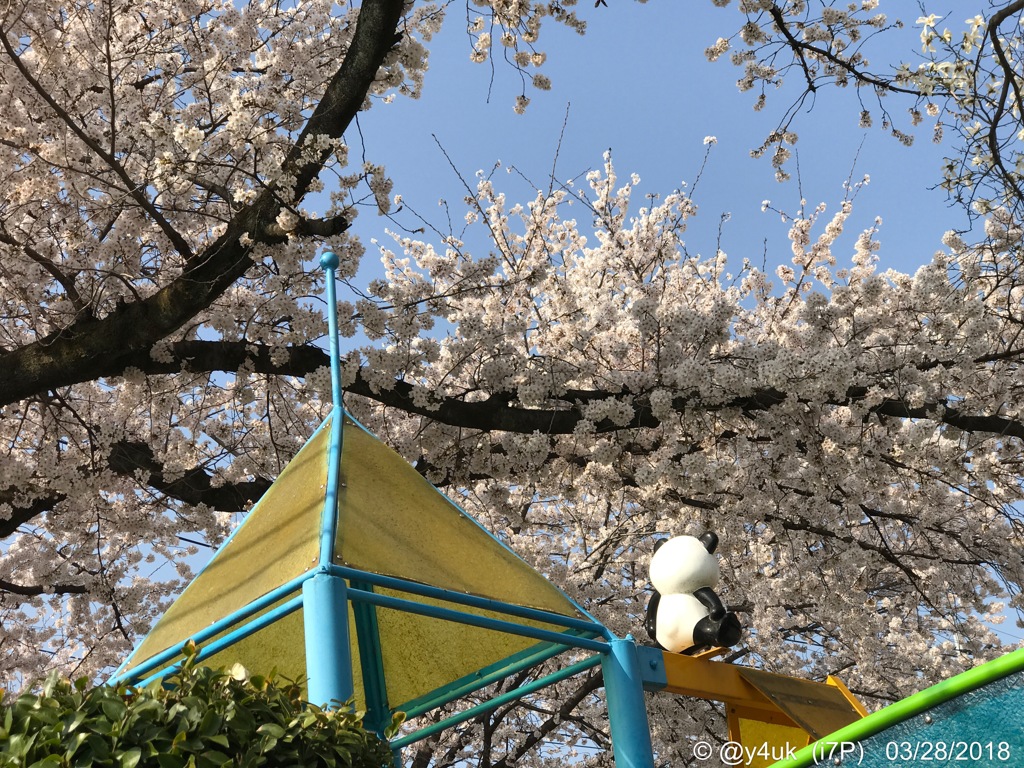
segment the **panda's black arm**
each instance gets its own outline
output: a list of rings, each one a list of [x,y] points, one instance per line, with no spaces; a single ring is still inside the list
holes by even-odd
[[[724,617],[727,611],[724,605],[717,594],[709,587],[704,587],[694,591],[694,595],[702,605],[708,609],[710,618],[716,621]]]
[[[645,628],[648,635],[651,640],[657,643],[656,632],[656,617],[661,595],[655,590],[647,605],[646,611]]]

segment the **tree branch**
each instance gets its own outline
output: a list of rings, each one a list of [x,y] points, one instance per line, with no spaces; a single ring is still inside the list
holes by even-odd
[[[62,330],[0,356],[0,363],[6,375],[0,379],[0,404],[14,402],[40,392],[102,377],[118,367],[117,362],[148,351],[154,343],[182,327],[243,276],[252,263],[249,247],[240,244],[244,234],[259,243],[283,243],[283,237],[269,235],[266,230],[276,219],[281,206],[275,189],[269,188],[235,216],[219,238],[189,260],[180,276],[147,299],[123,305],[101,319],[81,318]],[[302,159],[300,147],[307,136],[318,134],[340,136],[360,109],[377,72],[394,43],[404,4],[403,0],[366,0],[361,8],[352,43],[342,63],[284,163],[297,180],[295,197],[302,197],[325,161],[326,153],[316,162]]]
[[[537,728],[530,733],[515,749],[493,764],[492,768],[507,768],[518,764],[520,760],[548,735],[556,729],[562,721],[569,719],[574,709],[588,696],[604,684],[603,675],[599,672],[592,672],[574,691],[563,699],[560,707]]]
[[[201,466],[193,467],[174,480],[167,480],[163,466],[156,458],[150,446],[140,442],[122,441],[110,448],[109,469],[117,475],[133,477],[141,470],[144,474],[143,483],[153,490],[173,499],[192,505],[203,504],[223,512],[240,512],[259,500],[271,485],[272,479],[262,478],[215,486],[212,481],[214,476]],[[14,510],[8,519],[0,521],[0,539],[13,535],[21,525],[29,523],[38,516],[52,509],[67,499],[66,493],[45,494],[34,499],[30,504],[15,504],[19,489],[15,488],[0,494],[0,503],[9,503]]]
[[[826,60],[845,71],[858,82],[891,92],[920,96],[920,91],[895,85],[892,81],[883,79],[862,71],[828,50],[800,40],[792,34],[779,7],[773,3],[768,11],[780,32],[786,40],[786,44],[796,53],[799,58],[811,91],[816,90],[807,67],[804,53],[806,52]]]
[[[38,596],[48,594],[84,594],[88,592],[87,587],[80,585],[55,585],[49,586],[33,585],[29,586],[19,585],[0,579],[0,592],[5,592],[25,596]]]
[[[6,520],[0,520],[0,539],[10,536],[22,525],[29,522],[37,516],[59,504],[67,498],[65,494],[57,493],[36,498],[28,504],[19,504],[15,502],[16,489],[8,489],[0,498],[0,503],[10,504],[12,508],[12,514]]]
[[[628,424],[621,425],[605,420],[595,425],[598,433],[659,426],[660,422],[646,406],[644,393],[603,390],[571,390],[559,403],[548,408],[525,408],[509,405],[509,393],[495,392],[486,400],[469,402],[456,397],[445,397],[430,405],[418,405],[412,397],[413,385],[404,381],[395,381],[390,389],[376,389],[360,371],[355,381],[345,388],[348,392],[452,426],[483,430],[525,433],[570,434],[582,419],[577,403],[625,396],[634,400],[635,414]],[[172,373],[187,369],[193,371],[236,371],[247,364],[257,373],[304,376],[330,363],[327,354],[312,345],[289,347],[285,356],[267,346],[235,342],[188,341],[169,344],[170,362],[154,362],[146,352],[119,362],[120,370],[107,370],[104,375],[116,375],[124,371],[124,362],[147,373]],[[934,420],[969,433],[989,433],[1024,439],[1024,422],[996,415],[973,415],[940,402],[928,402],[913,408],[899,398],[887,398],[866,410],[880,416]],[[773,388],[764,388],[719,404],[703,404],[682,395],[673,400],[673,410],[682,413],[692,409],[710,413],[735,408],[749,417],[786,402],[788,394]],[[826,406],[850,406],[868,397],[868,387],[849,387],[844,396],[825,401]],[[933,367],[933,363],[922,363],[923,367]],[[988,362],[987,357],[976,362]]]
[[[242,511],[250,504],[259,500],[273,482],[268,479],[262,478],[217,486],[212,485],[212,475],[201,466],[192,468],[174,480],[167,480],[164,474],[163,467],[155,458],[152,449],[144,443],[123,441],[113,447],[109,460],[111,470],[118,474],[130,476],[141,470],[149,474],[143,481],[150,487],[168,496],[192,505],[203,504],[225,512]]]

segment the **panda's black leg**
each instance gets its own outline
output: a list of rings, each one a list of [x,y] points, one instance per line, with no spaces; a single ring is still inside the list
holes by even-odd
[[[742,635],[742,628],[738,617],[733,613],[727,613],[722,621],[718,631],[718,645],[725,647],[730,647],[735,645],[739,642]]]
[[[727,613],[723,619],[716,621],[709,616],[700,620],[693,630],[694,645],[700,645],[729,647],[737,644],[742,634],[740,622],[734,613]]]
[[[712,619],[708,616],[700,620],[693,629],[693,639],[694,645],[713,646],[718,645],[717,639],[718,635],[718,622]]]

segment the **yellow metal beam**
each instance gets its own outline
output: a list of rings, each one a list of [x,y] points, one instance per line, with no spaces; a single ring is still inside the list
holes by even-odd
[[[663,690],[679,695],[718,701],[751,709],[777,711],[777,707],[755,687],[743,679],[739,672],[741,668],[731,664],[666,652],[663,659],[665,676],[667,683]]]
[[[662,656],[666,682],[663,691],[681,695],[723,702],[727,705],[727,711],[733,716],[781,726],[798,727],[818,739],[859,719],[865,714],[864,709],[840,682],[818,683],[711,660],[665,652]]]

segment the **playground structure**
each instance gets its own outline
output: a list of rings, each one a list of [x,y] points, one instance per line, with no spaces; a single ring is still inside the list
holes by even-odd
[[[327,274],[333,408],[328,416],[246,518],[111,678],[141,686],[174,674],[189,640],[200,645],[200,659],[216,666],[239,662],[252,671],[306,680],[306,699],[317,705],[338,706],[351,699],[366,712],[365,727],[382,734],[398,711],[412,719],[548,660],[565,659],[556,671],[390,742],[398,766],[405,746],[598,665],[602,669],[616,768],[654,768],[645,701],[645,690],[724,701],[731,740],[752,747],[744,765],[762,766],[785,754],[809,755],[807,745],[858,728],[867,712],[838,680],[816,683],[715,661],[709,656],[683,656],[637,645],[631,635],[621,639],[538,573],[345,412],[342,402],[334,272],[338,259],[328,252],[320,261]]]

